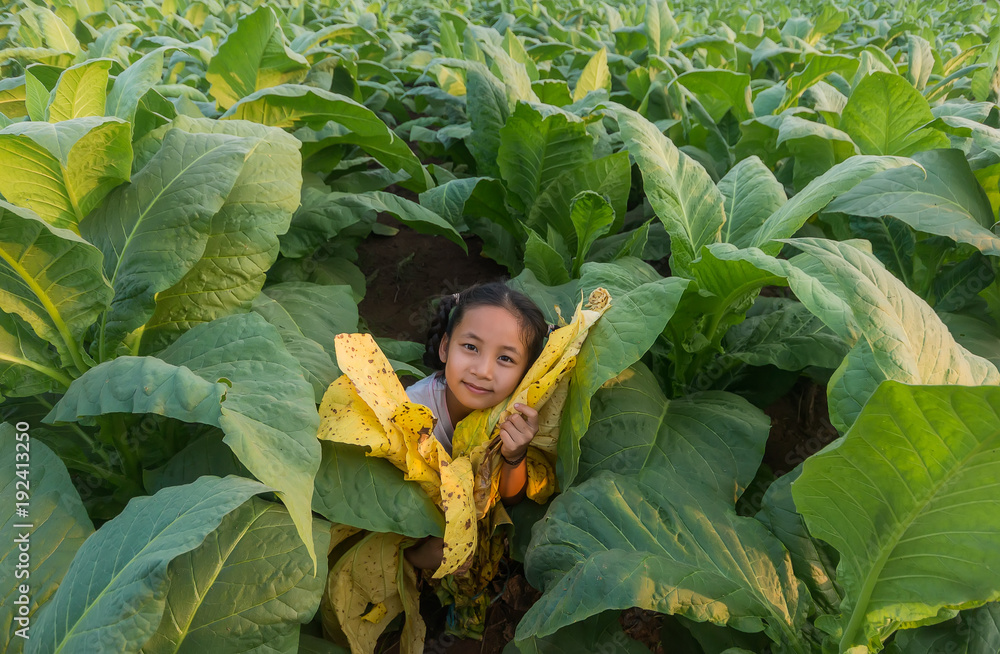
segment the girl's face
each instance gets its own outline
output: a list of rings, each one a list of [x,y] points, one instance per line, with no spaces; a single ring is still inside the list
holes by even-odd
[[[447,383],[446,397],[451,418],[456,423],[474,410],[490,408],[498,404],[513,392],[527,370],[528,352],[521,338],[521,331],[517,318],[505,308],[492,306],[477,306],[466,311],[460,323],[454,327],[451,337],[443,336],[438,355],[445,364],[445,376]]]

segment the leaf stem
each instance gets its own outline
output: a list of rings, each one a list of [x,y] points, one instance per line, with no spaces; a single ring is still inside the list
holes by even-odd
[[[97,419],[101,425],[101,433],[104,440],[113,444],[122,462],[122,469],[128,479],[141,484],[142,469],[137,456],[128,443],[127,430],[123,414],[109,414],[101,416]]]

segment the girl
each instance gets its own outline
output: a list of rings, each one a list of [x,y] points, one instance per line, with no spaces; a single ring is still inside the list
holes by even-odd
[[[442,299],[430,327],[424,361],[426,365],[442,370],[414,384],[407,389],[409,400],[430,407],[437,420],[433,433],[450,453],[455,424],[476,410],[489,408],[501,402],[513,392],[542,350],[548,327],[539,307],[524,294],[498,282],[475,286]],[[513,504],[523,498],[527,481],[526,453],[528,445],[538,430],[537,410],[522,404],[514,404],[518,412],[507,419],[500,428],[502,464],[499,491],[504,504]],[[443,542],[441,538],[429,538],[404,552],[410,563],[419,568],[437,568],[441,563]]]

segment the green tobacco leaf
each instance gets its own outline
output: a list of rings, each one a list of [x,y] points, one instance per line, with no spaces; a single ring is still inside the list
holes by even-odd
[[[67,69],[61,74],[56,86],[52,91],[46,111],[46,121],[57,122],[80,117],[105,115],[106,92],[109,71],[112,63],[111,59],[93,59]]]
[[[793,500],[791,486],[801,475],[800,467],[780,477],[768,487],[761,501],[761,507],[755,518],[763,523],[785,546],[789,553],[796,576],[804,581],[818,607],[825,613],[836,614],[843,599],[843,590],[836,581],[836,565],[839,557],[830,546],[810,536],[804,518],[797,511]]]
[[[718,183],[718,188],[723,197],[726,220],[720,236],[723,242],[730,243],[742,248],[750,246],[753,233],[774,213],[785,203],[786,199],[783,187],[774,177],[770,170],[754,155],[737,163]]]
[[[466,112],[472,127],[472,135],[466,139],[466,144],[476,161],[477,170],[480,175],[499,178],[498,155],[501,142],[500,131],[508,119],[509,113],[507,98],[504,84],[483,66],[470,66],[467,70]]]
[[[238,650],[296,651],[301,625],[311,620],[318,608],[326,581],[327,565],[323,556],[314,575],[308,549],[297,539],[289,513],[280,505],[252,498],[223,519],[198,548],[175,558],[167,569],[170,580],[163,617],[157,631],[140,650],[149,654],[167,651],[183,654],[208,651],[240,634]],[[313,520],[314,548],[321,553],[327,551],[330,539],[329,524],[321,520]],[[247,623],[255,626],[246,632]]]
[[[743,400],[724,393],[711,393],[668,402],[649,373],[639,374],[604,392],[601,396],[619,396],[602,407],[599,425],[603,438],[595,439],[595,448],[610,438],[643,441],[637,452],[617,452],[624,475],[605,470],[554,499],[543,522],[535,527],[524,565],[532,584],[544,590],[543,598],[532,607],[518,626],[516,641],[551,634],[558,629],[605,610],[638,607],[755,632],[765,628],[774,641],[797,641],[796,631],[805,619],[808,597],[793,574],[784,546],[756,520],[736,516],[733,506],[738,495],[755,474],[768,429],[767,417]],[[601,465],[612,468],[616,462],[605,460]],[[641,424],[643,432],[628,432]]]
[[[55,346],[64,367],[75,365],[81,372],[87,369],[81,345],[84,333],[109,306],[113,291],[101,273],[101,252],[72,232],[52,227],[29,211],[0,201],[0,288],[0,309],[7,313],[17,314],[28,324],[37,336]],[[25,340],[23,348],[35,349]],[[44,364],[44,360],[34,362]]]
[[[960,652],[964,654],[991,654],[996,651],[1000,651],[1000,603],[992,602],[981,607],[963,612],[957,617],[941,624],[898,633],[894,640],[900,651],[909,654],[941,654],[951,651]]]
[[[611,88],[611,73],[608,67],[606,48],[601,48],[591,58],[585,66],[578,79],[572,97],[573,103],[582,100],[590,91],[603,90],[610,92]]]
[[[226,434],[225,441],[254,476],[275,489],[291,514],[301,538],[312,551],[310,504],[313,492],[313,480],[320,461],[320,448],[316,437],[319,421],[312,387],[303,377],[300,365],[284,348],[278,331],[256,313],[229,316],[192,328],[160,354],[160,359],[177,366],[185,366],[204,379],[213,382],[224,378],[231,383],[221,410],[219,425]]]
[[[800,274],[789,275],[789,284],[802,303],[849,343],[862,338],[830,383],[831,419],[842,432],[853,422],[859,408],[863,406],[873,388],[886,379],[912,384],[948,384],[971,385],[1000,383],[1000,372],[988,361],[970,353],[958,344],[932,308],[883,267],[875,257],[847,243],[815,239],[796,239],[789,242],[804,252],[790,261]]]
[[[0,178],[0,191],[9,201],[30,209],[54,226],[77,231],[79,222],[92,211],[113,188],[129,180],[132,156],[130,125],[115,118],[84,117],[52,124],[29,122],[12,124],[0,132],[0,160],[6,171]]]
[[[116,292],[111,308],[103,315],[99,330],[98,356],[102,359],[109,357],[115,345],[129,332],[145,323],[155,310],[155,295],[176,285],[203,256],[209,236],[212,218],[222,207],[241,172],[247,155],[255,144],[255,140],[220,134],[192,134],[179,130],[170,130],[164,138],[162,147],[145,167],[133,177],[132,183],[115,191],[80,224],[81,233],[104,253],[104,272]]]
[[[673,41],[679,31],[678,26],[673,16],[668,4],[665,0],[655,0],[648,5],[645,14],[645,30],[649,45],[649,53],[660,56],[667,56]]]
[[[750,75],[723,69],[700,69],[686,72],[678,76],[675,81],[694,93],[707,95],[724,103],[727,107],[731,107],[734,115],[740,121],[749,119],[753,117],[753,108],[750,98]]]
[[[574,266],[574,273],[578,273],[583,261],[595,240],[608,233],[615,220],[614,210],[603,196],[593,191],[583,191],[571,200],[570,215],[577,237],[577,249]]]
[[[254,300],[253,309],[278,329],[286,349],[298,360],[312,386],[318,404],[326,390],[341,374],[335,362],[335,335],[342,333],[352,333],[358,331],[358,311],[351,287],[341,285],[331,286],[299,282],[288,282],[269,286]]]
[[[674,277],[662,278],[641,261],[625,258],[611,264],[587,263],[583,266],[578,288],[586,295],[599,286],[607,289],[613,298],[611,306],[591,329],[578,357],[572,374],[569,393],[562,417],[557,468],[563,489],[568,487],[577,474],[580,442],[587,430],[591,413],[590,399],[603,383],[620,374],[639,359],[651,346],[672,316],[689,281]],[[564,315],[571,315],[571,304],[564,307]]]
[[[592,401],[593,412],[589,431],[582,443],[578,481],[584,481],[604,471],[631,477],[656,487],[658,478],[684,476],[697,481],[702,491],[723,503],[733,506],[753,479],[762,458],[770,420],[740,396],[717,391],[691,394],[680,399],[666,400],[652,372],[641,363],[629,368],[630,377],[596,393]],[[700,434],[703,429],[717,436],[708,439]]]
[[[885,171],[868,178],[830,204],[827,210],[868,217],[893,216],[919,231],[947,237],[958,242],[972,245],[985,254],[1000,256],[1000,238],[991,231],[995,219],[989,199],[972,172],[963,153],[959,150],[949,149],[917,153],[913,158],[923,169],[911,166]]]
[[[153,496],[133,499],[119,516],[105,524],[80,547],[56,594],[42,609],[32,626],[33,636],[25,651],[30,654],[46,654],[61,651],[91,651],[138,652],[157,629],[164,611],[169,584],[168,567],[174,559],[197,548],[225,517],[252,496],[270,490],[256,481],[234,477],[225,478],[203,477],[193,484],[165,489]]]
[[[421,193],[419,197],[420,204],[446,219],[451,224],[457,227],[465,224],[463,219],[466,215],[486,218],[502,227],[507,231],[513,233],[517,231],[514,220],[510,216],[506,207],[506,192],[501,182],[496,179],[481,177],[472,177],[452,180]]]
[[[571,250],[577,249],[577,235],[571,220],[570,209],[572,199],[582,191],[593,191],[608,198],[613,209],[615,219],[610,231],[614,233],[620,230],[624,220],[631,183],[631,169],[627,152],[622,151],[585,163],[566,171],[553,180],[535,200],[528,215],[527,224],[530,228],[545,232],[549,225],[557,230]]]
[[[863,154],[909,156],[923,150],[947,147],[947,138],[939,132],[923,127],[934,119],[927,101],[905,78],[895,74],[883,72],[876,72],[865,77],[854,89],[843,111],[841,128],[857,143]]]
[[[956,341],[971,352],[988,360],[1000,370],[1000,337],[995,326],[976,318],[959,314],[941,313],[940,317],[954,337]]]
[[[72,422],[111,413],[153,413],[183,421],[219,425],[220,406],[229,388],[225,383],[205,380],[183,366],[172,365],[154,357],[122,356],[94,367],[72,383],[68,390],[45,418],[45,422]]]
[[[363,448],[344,444],[322,441],[323,459],[315,481],[315,493],[313,497],[313,510],[335,523],[345,524],[370,531],[399,533],[409,537],[442,536],[444,532],[443,513],[417,485],[404,479],[402,473],[386,460],[367,456]],[[368,498],[361,503],[356,498]]]
[[[811,53],[805,55],[806,65],[802,70],[790,76],[785,82],[786,86],[784,96],[778,108],[783,109],[793,106],[805,90],[833,73],[841,73],[848,77],[852,76],[859,66],[856,58],[845,54],[833,54]]]
[[[753,232],[750,246],[759,248],[768,254],[775,255],[781,250],[782,245],[777,239],[788,238],[795,234],[811,215],[822,209],[835,197],[846,192],[865,179],[881,171],[914,164],[912,160],[900,157],[884,157],[854,156],[832,168],[827,172],[814,180],[771,215]]]
[[[149,90],[161,82],[163,77],[164,59],[164,54],[169,48],[161,47],[146,54],[140,59],[131,65],[117,77],[107,99],[105,111],[107,116],[114,116],[131,123],[134,122],[139,103]]]
[[[233,451],[223,441],[224,434],[219,430],[199,438],[185,447],[161,467],[149,470],[143,470],[143,484],[149,495],[168,487],[192,483],[200,477],[206,475],[221,477],[231,475],[252,478],[252,474],[241,463]]]
[[[646,654],[649,650],[644,645],[625,634],[618,619],[619,611],[606,611],[565,628],[548,637],[538,638],[532,637],[518,643],[512,642],[505,647],[502,654],[577,654],[584,651],[600,652],[602,654]]]
[[[566,269],[566,263],[563,258],[549,243],[541,239],[535,231],[529,231],[527,242],[524,247],[524,268],[530,270],[540,282],[548,286],[557,286],[570,281],[570,276]]]
[[[281,254],[285,257],[306,257],[314,254],[320,246],[334,238],[342,231],[347,230],[357,224],[355,228],[365,235],[369,232],[375,221],[375,212],[362,210],[356,211],[353,204],[349,203],[355,194],[328,192],[326,188],[304,187],[302,191],[300,205],[293,215],[289,230],[279,238]]]
[[[0,552],[0,559],[5,562],[0,578],[0,648],[11,654],[20,654],[31,640],[16,636],[13,631],[27,625],[30,638],[40,636],[35,627],[38,610],[50,600],[62,581],[78,549],[95,530],[63,462],[41,441],[31,438],[31,431],[26,432],[28,436],[18,440],[13,425],[5,423],[0,426],[0,451],[3,457],[1,478],[7,480],[0,490],[0,498],[3,502],[3,531],[10,536]],[[16,492],[30,487],[29,516],[16,517]],[[29,564],[18,567],[19,545],[17,540],[21,534],[29,534]],[[26,606],[30,625],[15,621],[20,605],[14,603],[22,594],[31,598]],[[29,587],[29,593],[19,593],[21,584]],[[14,525],[27,524],[33,525],[29,528],[19,528]]]
[[[916,237],[913,229],[904,222],[891,217],[867,218],[851,215],[848,222],[851,232],[856,236],[870,242],[873,254],[896,276],[909,286],[912,286]]]
[[[637,113],[622,107],[615,107],[625,147],[636,161],[643,175],[644,190],[651,205],[671,236],[671,268],[674,274],[687,276],[693,259],[703,246],[718,241],[726,218],[723,207],[724,198],[704,168],[679,150],[654,125]]]
[[[288,47],[274,9],[267,6],[261,6],[254,11],[240,18],[234,29],[219,43],[217,52],[212,59],[204,76],[211,86],[210,91],[220,109],[227,109],[243,98],[263,88],[267,88],[286,83],[298,83],[304,79],[309,69],[309,63],[302,55]]]
[[[801,477],[792,486],[795,505],[805,518],[810,533],[836,547],[841,555],[838,577],[844,588],[842,651],[865,645],[877,648],[892,629],[936,617],[943,608],[968,608],[999,597],[1000,578],[985,554],[1000,546],[1000,498],[995,481],[1000,473],[999,388],[915,387],[888,381],[879,387],[843,439],[805,462]]]
[[[6,117],[10,119],[20,118],[28,115],[25,103],[26,97],[25,78],[23,75],[18,77],[11,77],[0,80],[0,112]]]
[[[726,354],[750,365],[759,366],[772,365],[783,370],[796,371],[812,366],[833,369],[840,365],[849,349],[843,338],[829,330],[819,318],[814,315],[801,303],[790,300],[763,297],[758,299],[746,320],[727,331],[724,342]]]
[[[434,185],[432,179],[405,142],[400,138],[371,110],[347,97],[308,86],[284,84],[280,86],[260,90],[242,99],[227,110],[221,118],[246,120],[276,127],[291,127],[302,121],[318,128],[331,120],[343,126],[348,131],[331,141],[356,145],[394,172],[404,169],[411,177],[400,185],[416,192],[421,192]]]
[[[525,213],[529,213],[539,194],[562,173],[592,158],[593,142],[581,120],[572,114],[555,109],[547,110],[543,115],[543,110],[525,103],[519,103],[500,132],[500,144],[497,163],[509,192],[508,199],[512,206]]]
[[[57,353],[43,340],[33,333],[27,325],[14,314],[0,312],[0,400],[4,397],[26,397],[53,391],[64,391],[71,382],[71,378],[63,374]]]
[[[278,235],[286,232],[300,199],[301,165],[297,140],[279,129],[237,121],[216,121],[179,116],[171,125],[188,133],[227,134],[256,140],[231,190],[220,209],[211,219],[208,238],[202,258],[173,286],[156,294],[156,309],[146,323],[143,335],[143,351],[148,353],[162,348],[190,327],[233,313],[248,311],[263,285],[267,271],[277,258],[279,247]]]
[[[781,123],[776,143],[778,147],[786,148],[795,157],[793,173],[793,181],[796,188],[802,188],[818,176],[824,174],[835,165],[859,153],[857,147],[846,133],[829,126],[794,116],[788,116]]]

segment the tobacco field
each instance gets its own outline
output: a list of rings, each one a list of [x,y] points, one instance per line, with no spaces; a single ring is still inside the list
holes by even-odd
[[[997,0],[586,2],[578,0],[281,0],[272,3],[210,0],[0,0],[0,651],[15,653],[406,653],[797,654],[997,654],[1000,644],[1000,7]],[[501,276],[534,299],[552,323],[566,324],[595,288],[611,297],[580,348],[555,420],[559,442],[550,459],[559,490],[543,502],[524,500],[488,525],[495,565],[462,607],[481,611],[479,623],[459,621],[400,555],[416,539],[447,534],[443,511],[410,476],[360,446],[323,439],[325,395],[347,369],[337,353],[337,334],[369,333],[401,379],[424,377],[422,319],[407,315],[445,293]],[[462,599],[462,582],[448,576],[443,587]],[[30,551],[16,540],[30,522]]]

